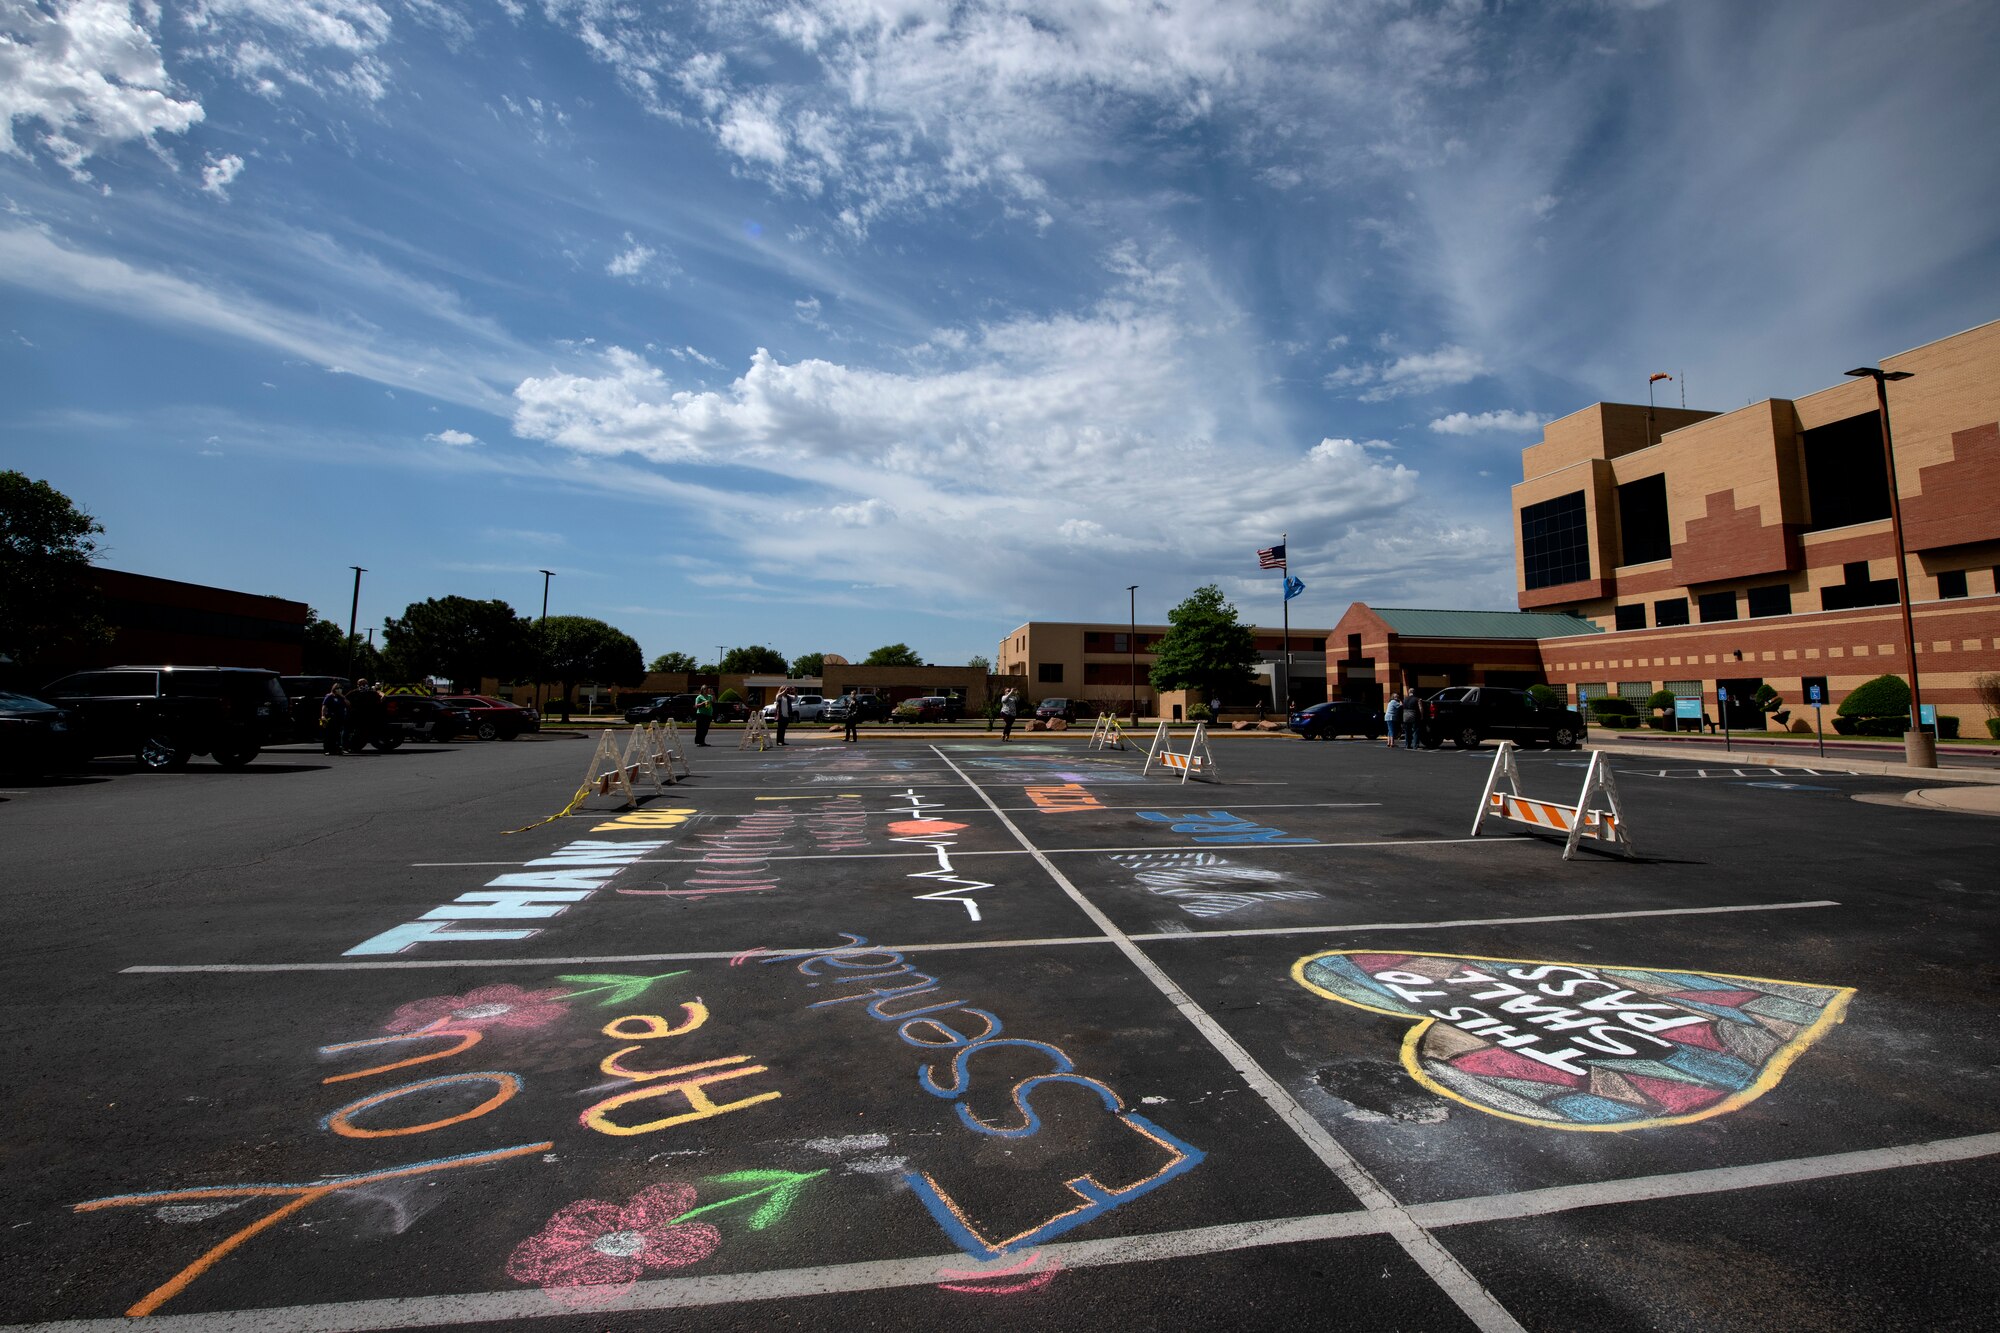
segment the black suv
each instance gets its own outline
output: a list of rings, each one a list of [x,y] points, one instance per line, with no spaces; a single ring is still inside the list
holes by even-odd
[[[647,702],[627,709],[624,715],[626,720],[633,723],[662,722],[670,719],[682,722],[693,721],[696,695],[689,693],[651,697]]]
[[[236,768],[249,764],[264,745],[290,741],[293,723],[288,701],[276,672],[246,668],[170,666],[122,666],[76,673],[51,683],[39,695],[69,710],[80,726],[84,746],[92,757],[132,753],[146,769],[161,771],[183,767],[191,755],[210,754],[223,767]]]

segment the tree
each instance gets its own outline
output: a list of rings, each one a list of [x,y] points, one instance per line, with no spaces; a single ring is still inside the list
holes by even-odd
[[[641,683],[645,674],[643,655],[636,641],[602,620],[579,616],[550,616],[533,630],[532,640],[539,656],[541,676],[560,683],[562,721],[569,722],[573,686],[585,682],[628,686]]]
[[[817,677],[823,675],[824,663],[824,654],[817,652],[802,655],[792,662],[789,674],[794,678]]]
[[[974,655],[968,659],[966,666],[970,669],[989,675],[992,673],[992,665],[989,659],[982,655]]]
[[[349,636],[335,623],[310,612],[304,630],[303,674],[379,678],[383,675],[381,654],[359,634]]]
[[[694,657],[682,652],[674,651],[660,654],[654,658],[648,667],[648,672],[661,673],[696,673],[702,669]]]
[[[1156,643],[1150,681],[1156,691],[1195,688],[1203,698],[1219,697],[1250,682],[1252,664],[1258,659],[1253,630],[1237,622],[1235,607],[1225,601],[1219,588],[1212,584],[1200,587],[1167,614],[1171,627]]]
[[[86,573],[100,547],[90,538],[103,532],[103,526],[54,487],[12,470],[0,472],[0,655],[24,662],[57,661],[60,649],[107,642],[111,634],[98,614],[99,598]]]
[[[924,660],[904,643],[896,643],[876,648],[866,657],[862,665],[869,666],[924,666]]]
[[[731,648],[723,657],[718,667],[719,672],[729,674],[763,674],[784,675],[788,666],[786,659],[774,649],[759,645]]]
[[[384,660],[395,675],[411,680],[436,676],[449,679],[458,689],[476,690],[483,675],[507,679],[522,675],[529,664],[529,623],[503,601],[446,596],[408,605],[402,618],[388,618],[384,625]]]

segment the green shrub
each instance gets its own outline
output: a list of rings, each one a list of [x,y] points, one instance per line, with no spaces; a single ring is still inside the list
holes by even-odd
[[[1671,716],[1657,716],[1647,720],[1647,725],[1653,729],[1661,731],[1671,731],[1676,729],[1676,719]]]
[[[1856,734],[1857,720],[1836,715],[1832,724],[1837,734],[1844,735],[1851,735]]]
[[[1187,709],[1186,716],[1189,721],[1207,721],[1212,719],[1212,715],[1207,705],[1203,703],[1197,703],[1192,705]]]
[[[1911,700],[1908,685],[1898,676],[1885,674],[1867,681],[1850,692],[1842,701],[1837,710],[1838,716],[1856,718],[1882,718],[1895,717],[1908,718]]]
[[[1553,708],[1566,706],[1566,694],[1542,682],[1528,686],[1527,692],[1532,702],[1539,708]]]
[[[1590,717],[1607,725],[1614,725],[1613,719],[1630,719],[1635,726],[1639,711],[1632,701],[1618,697],[1592,698],[1587,705]]]
[[[1754,694],[1751,703],[1762,711],[1769,712],[1777,709],[1783,704],[1784,700],[1769,683],[1765,682],[1761,684]]]
[[[1986,725],[1990,738],[2000,741],[2000,717],[1994,717],[1986,719]]]
[[[1646,706],[1648,710],[1658,712],[1663,711],[1671,716],[1678,696],[1667,690],[1662,689],[1653,693],[1648,699]]]
[[[1852,734],[1863,736],[1902,736],[1909,726],[1905,717],[1863,717],[1850,719],[1854,728]]]

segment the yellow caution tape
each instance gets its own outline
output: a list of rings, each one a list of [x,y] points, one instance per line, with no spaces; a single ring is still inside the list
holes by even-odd
[[[567,816],[573,812],[591,793],[591,786],[587,784],[580,787],[565,807],[553,815],[520,828],[505,831],[505,835],[527,831]]]

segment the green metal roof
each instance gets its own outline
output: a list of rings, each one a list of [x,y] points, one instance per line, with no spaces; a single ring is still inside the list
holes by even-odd
[[[1397,635],[1422,638],[1467,639],[1539,639],[1601,633],[1601,628],[1586,619],[1566,614],[1538,612],[1384,608],[1370,606],[1370,610],[1383,619]]]

